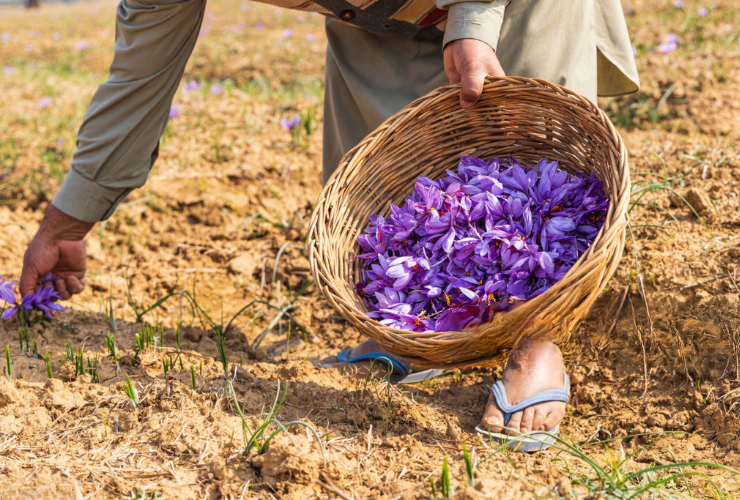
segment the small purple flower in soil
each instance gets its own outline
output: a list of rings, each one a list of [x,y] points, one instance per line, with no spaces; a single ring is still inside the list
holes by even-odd
[[[39,100],[39,104],[41,108],[47,108],[52,102],[52,98],[50,97],[44,97]]]
[[[210,92],[214,95],[219,95],[223,92],[223,88],[221,84],[217,83],[211,87]]]
[[[25,46],[25,50],[28,52],[32,52],[34,50],[34,46],[32,44],[28,44]]]
[[[703,7],[697,10],[698,15],[702,17],[706,16],[708,13],[708,9],[707,9]]]
[[[282,33],[283,38],[287,39],[292,38],[293,34],[292,30],[288,29],[284,29]]]
[[[15,73],[15,68],[11,66],[5,66],[3,71],[5,75],[10,75]]]
[[[674,7],[680,9],[684,7],[684,4],[683,0],[676,0],[674,3]]]
[[[52,276],[49,272],[42,280],[41,284],[34,293],[27,295],[21,299],[17,299],[12,288],[16,283],[9,283],[0,279],[0,298],[12,305],[2,315],[2,319],[7,319],[15,315],[22,310],[37,310],[42,312],[49,318],[53,318],[53,311],[65,311],[64,307],[55,302],[61,298],[54,288]]]
[[[4,276],[0,276],[0,299],[11,305],[16,303],[16,298],[15,293],[13,287],[19,283],[3,279]]]
[[[557,169],[557,163],[543,159],[533,168],[525,168],[512,158],[486,160],[463,156],[456,172],[448,171],[446,177],[435,180],[419,176],[413,191],[401,206],[391,205],[388,217],[371,215],[369,225],[357,239],[361,251],[358,257],[364,260],[361,278],[355,289],[369,307],[368,316],[389,327],[420,332],[460,330],[486,322],[522,301],[538,296],[565,276],[581,254],[587,250],[603,224],[609,205],[602,188],[602,182],[593,176],[571,175]],[[280,124],[289,129],[290,122],[283,117]]]
[[[204,37],[208,35],[210,31],[210,28],[206,26],[204,26],[199,32],[199,36],[202,37]]]
[[[3,41],[9,41],[11,37],[10,38],[10,34],[6,32],[2,32],[1,34],[0,32],[0,40]]]
[[[312,34],[310,33],[306,35],[306,41],[311,42],[315,41],[316,37]]]
[[[261,30],[265,28],[265,26],[264,22],[260,20],[255,23],[255,27],[257,30]]]
[[[633,56],[637,55],[637,50],[635,46],[634,47],[634,43],[631,47],[633,55]]]
[[[172,105],[169,114],[169,118],[171,119],[175,119],[179,117],[180,116],[179,112],[180,106],[178,105]]]
[[[633,15],[635,10],[630,7],[625,7],[625,13],[628,15]]]
[[[57,32],[54,32],[51,37],[53,40],[58,41],[61,39],[61,34]]]
[[[299,115],[295,114],[291,119],[288,119],[284,117],[280,119],[280,126],[286,130],[291,130],[296,127],[299,123],[300,119]]]
[[[78,50],[85,50],[89,48],[89,42],[85,41],[80,41],[75,44],[75,48]]]
[[[192,91],[196,91],[201,89],[201,86],[199,82],[195,80],[190,80],[183,85],[182,90],[184,93],[188,93]]]
[[[668,42],[667,41],[659,44],[658,49],[661,53],[666,54],[667,54],[677,49],[677,47],[676,43]]]
[[[676,44],[679,42],[679,37],[676,35],[672,33],[670,33],[665,36],[665,41],[669,43]]]

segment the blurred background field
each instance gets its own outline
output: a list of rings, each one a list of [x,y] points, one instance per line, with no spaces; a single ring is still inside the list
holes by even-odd
[[[454,371],[427,384],[397,388],[313,369],[311,362],[362,340],[313,287],[304,242],[313,204],[319,194],[325,38],[322,17],[251,2],[216,0],[209,3],[200,38],[175,99],[158,160],[145,187],[130,195],[109,221],[96,227],[88,238],[89,286],[53,322],[34,325],[26,334],[41,354],[49,351],[56,383],[49,383],[45,362],[19,347],[17,323],[0,322],[0,346],[12,348],[13,387],[0,371],[0,498],[48,497],[101,498],[430,498],[430,477],[440,495],[443,456],[448,455],[455,498],[735,498],[739,491],[734,473],[698,468],[704,474],[654,484],[679,470],[657,470],[629,479],[629,473],[681,461],[709,461],[740,469],[740,298],[733,274],[740,256],[740,120],[740,8],[736,1],[623,1],[643,88],[634,95],[600,101],[629,146],[633,185],[630,232],[623,262],[590,318],[565,345],[574,387],[562,431],[604,470],[594,470],[578,454],[554,451],[532,456],[503,455],[473,433],[499,369]],[[33,10],[0,4],[0,274],[19,278],[24,250],[70,166],[78,127],[97,85],[105,80],[115,40],[115,1],[45,3]],[[276,417],[282,422],[300,420],[315,427],[326,451],[326,468],[313,435],[296,426],[289,432],[302,451],[281,435],[263,455],[243,454],[242,425],[234,404],[226,395],[213,325],[174,296],[143,315],[158,299],[186,289],[219,325],[252,300],[261,299],[226,332],[227,360],[238,398],[252,429],[265,419],[280,384],[288,383],[287,397]],[[93,373],[77,374],[65,356],[66,343],[100,363]],[[157,345],[135,356],[135,337],[146,325],[162,326]],[[462,442],[476,447],[475,487],[466,487]],[[121,386],[124,372],[139,387],[141,406],[132,410]],[[106,346],[108,331],[117,339],[121,371],[117,371]],[[290,133],[279,122],[298,115],[299,126]],[[162,360],[175,362],[168,390]],[[191,364],[195,369],[197,393],[191,392]],[[179,344],[174,330],[182,319]]]

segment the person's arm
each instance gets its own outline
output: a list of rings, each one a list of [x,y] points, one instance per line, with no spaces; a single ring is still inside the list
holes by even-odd
[[[198,37],[205,7],[205,0],[182,0],[166,1],[122,0],[117,9],[115,53],[108,80],[99,86],[88,108],[79,132],[71,169],[47,211],[38,232],[26,251],[20,285],[22,296],[32,292],[40,278],[50,271],[61,278],[55,282],[57,289],[64,300],[84,288],[85,260],[84,237],[96,222],[109,218],[118,204],[130,191],[143,185],[158,154],[159,140],[166,126],[173,98]]]
[[[445,70],[452,83],[461,83],[461,105],[466,108],[472,107],[481,95],[485,77],[506,76],[495,54],[504,17],[507,0],[495,0],[487,2],[458,0],[437,0],[437,7],[448,10],[448,16],[444,39],[444,58]]]
[[[107,219],[121,200],[132,190],[143,185],[158,154],[159,140],[167,124],[172,101],[198,36],[205,6],[205,0],[159,1],[122,0],[117,9],[115,53],[108,80],[99,86],[87,110],[77,138],[77,150],[72,161],[72,168],[52,203],[59,210],[76,219],[92,223]]]

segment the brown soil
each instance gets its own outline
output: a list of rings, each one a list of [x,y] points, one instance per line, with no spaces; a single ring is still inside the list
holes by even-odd
[[[0,321],[0,346],[10,345],[13,375],[10,383],[0,360],[0,498],[118,498],[141,490],[171,498],[429,498],[429,477],[439,482],[443,457],[448,456],[457,498],[505,498],[565,497],[577,473],[588,473],[584,464],[560,452],[496,454],[478,466],[476,488],[464,488],[462,442],[475,447],[479,460],[494,449],[473,432],[501,368],[460,370],[425,384],[395,387],[315,368],[310,362],[362,341],[360,334],[346,324],[313,287],[303,243],[313,203],[320,191],[320,129],[295,148],[278,118],[311,109],[320,119],[324,38],[321,18],[250,4],[246,12],[234,1],[220,0],[209,7],[210,34],[200,41],[185,77],[226,82],[224,94],[177,93],[182,116],[171,123],[147,186],[131,195],[111,219],[88,235],[89,287],[67,304],[71,310],[29,329],[29,339],[51,355],[54,380],[48,380],[44,362],[19,350],[17,322]],[[685,460],[714,461],[740,470],[740,366],[740,295],[731,277],[740,250],[738,86],[730,77],[740,72],[739,13],[731,0],[716,1],[706,18],[692,14],[699,5],[689,2],[680,16],[671,2],[634,0],[628,21],[636,45],[643,88],[637,95],[604,102],[629,147],[633,181],[663,182],[664,172],[676,194],[663,190],[647,194],[631,213],[633,227],[620,268],[587,321],[562,344],[574,387],[561,430],[595,459],[608,459],[611,452],[593,441],[645,433],[662,433],[610,442],[612,452],[637,453],[625,466],[627,470]],[[58,183],[53,168],[68,168],[75,132],[86,103],[111,59],[112,3],[49,6],[31,14],[12,9],[0,19],[0,31],[12,34],[9,42],[0,42],[0,57],[26,72],[0,81],[5,100],[0,120],[0,270],[17,279],[25,250]],[[257,303],[229,329],[226,343],[236,394],[252,429],[270,407],[280,384],[288,393],[277,419],[284,423],[297,420],[313,425],[325,447],[326,467],[314,437],[301,425],[289,428],[294,443],[280,434],[261,455],[254,451],[245,456],[241,421],[225,387],[212,331],[175,297],[143,316],[146,323],[164,326],[164,345],[135,356],[135,334],[142,331],[126,295],[141,309],[174,290],[189,290],[213,319],[228,318],[253,299],[283,307],[293,301],[292,316],[309,332],[306,336],[292,323],[281,319],[257,347],[256,341],[275,317],[275,311]],[[100,360],[97,383],[60,360],[67,342]],[[121,371],[117,371],[104,346],[111,326],[104,313],[113,309]],[[161,359],[178,359],[174,329],[181,319],[182,371],[177,360],[167,392]],[[679,50],[667,55],[649,51],[670,31],[681,34]],[[76,54],[72,41],[60,48],[48,34],[65,30],[63,40],[88,39],[93,47],[83,55]],[[137,384],[141,406],[133,410],[122,389],[124,372]],[[76,73],[66,76],[44,62],[70,57]],[[54,87],[53,117],[38,107],[38,99]],[[738,489],[733,475],[709,471],[729,492]],[[33,38],[34,51],[26,53],[27,31],[32,24],[46,35]],[[696,496],[708,495],[703,478],[689,479]],[[191,390],[190,365],[196,369],[197,394]],[[230,29],[242,19],[248,27],[243,33]],[[702,218],[698,219],[678,195],[687,199]]]

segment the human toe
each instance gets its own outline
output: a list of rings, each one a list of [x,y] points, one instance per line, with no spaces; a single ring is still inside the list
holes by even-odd
[[[489,398],[484,414],[481,420],[481,424],[484,429],[496,432],[500,431],[504,421],[504,415],[498,408],[492,395]]]
[[[521,412],[522,416],[519,426],[519,432],[526,433],[533,430],[533,421],[535,413],[535,407],[528,407]]]
[[[547,430],[545,427],[544,423],[550,411],[538,407],[535,408],[534,416],[532,421],[531,430],[538,431],[543,431]]]

